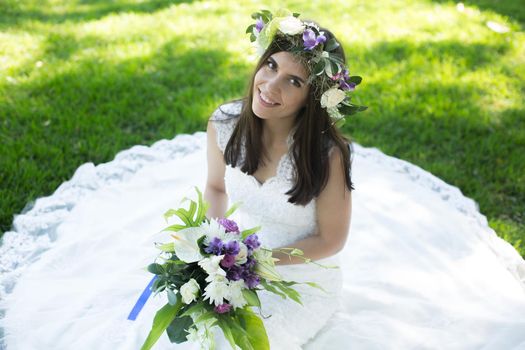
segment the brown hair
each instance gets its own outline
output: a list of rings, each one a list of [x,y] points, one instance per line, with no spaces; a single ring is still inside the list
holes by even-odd
[[[351,141],[341,133],[337,127],[332,126],[332,122],[327,112],[320,104],[320,96],[322,91],[311,84],[305,106],[300,110],[294,122],[295,132],[291,146],[291,150],[295,170],[293,187],[285,193],[290,196],[288,202],[304,205],[308,204],[313,198],[318,196],[326,185],[329,175],[328,157],[331,146],[337,147],[341,150],[345,181],[350,190],[354,190],[353,184],[351,180],[351,157],[353,153]],[[267,61],[272,54],[282,51],[288,51],[292,49],[290,41],[282,37],[276,36],[258,62],[249,82],[245,97],[237,101],[242,101],[243,105],[236,125],[224,151],[224,157],[226,164],[235,167],[240,160],[241,150],[245,144],[245,154],[244,161],[241,165],[241,171],[251,175],[258,169],[260,163],[264,164],[263,153],[262,135],[263,121],[253,113],[251,106],[252,101],[255,75]],[[346,60],[342,46],[338,46],[336,52],[345,63]],[[325,32],[327,40],[334,38],[333,33],[323,27],[319,29]],[[309,68],[305,65],[306,71],[310,74]]]

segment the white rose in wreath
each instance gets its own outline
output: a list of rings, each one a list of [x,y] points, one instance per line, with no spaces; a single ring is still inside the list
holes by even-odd
[[[332,88],[326,91],[325,91],[321,97],[321,106],[324,108],[330,108],[335,107],[341,102],[345,99],[346,95],[344,91],[337,88]]]
[[[297,18],[293,16],[289,16],[281,20],[279,24],[279,30],[283,33],[287,35],[292,35],[299,34],[304,32],[305,27],[302,21]]]

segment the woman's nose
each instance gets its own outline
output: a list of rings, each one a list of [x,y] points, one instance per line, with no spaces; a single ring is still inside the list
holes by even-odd
[[[280,88],[280,78],[276,75],[267,80],[267,90],[271,93],[278,93]]]

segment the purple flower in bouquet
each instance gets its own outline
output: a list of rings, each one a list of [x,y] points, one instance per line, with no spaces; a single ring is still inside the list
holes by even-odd
[[[224,256],[225,257],[221,260],[220,265],[223,267],[228,268],[232,267],[235,263],[236,262],[235,257],[234,255],[228,255],[228,254]]]
[[[305,50],[313,50],[318,44],[326,42],[326,37],[325,37],[323,32],[321,32],[317,37],[315,33],[312,29],[306,29],[303,33],[303,39]]]
[[[225,228],[226,232],[230,232],[239,233],[239,229],[237,224],[235,221],[224,218],[222,218],[218,220],[218,223]]]
[[[248,248],[248,249],[250,252],[256,249],[261,245],[259,241],[258,242],[258,237],[256,234],[252,234],[245,238],[243,242]]]
[[[258,275],[248,270],[245,270],[243,277],[245,283],[248,288],[252,289],[256,287],[260,283],[260,279]]]
[[[235,265],[234,265],[227,269],[226,274],[227,279],[230,280],[236,281],[241,279],[244,270],[243,267]]]
[[[223,248],[224,244],[220,238],[216,237],[215,237],[210,241],[209,246],[204,249],[205,251],[206,252],[210,254],[221,255],[222,253]]]
[[[237,255],[240,251],[240,249],[239,242],[235,241],[230,241],[223,245],[223,253],[229,255],[233,255],[233,256]]]
[[[255,266],[257,262],[256,261],[253,257],[248,257],[246,263],[244,265],[245,267],[250,268],[254,267]]]
[[[214,307],[215,312],[220,313],[220,314],[229,312],[231,309],[231,305],[227,303],[223,303],[223,304],[218,305]]]

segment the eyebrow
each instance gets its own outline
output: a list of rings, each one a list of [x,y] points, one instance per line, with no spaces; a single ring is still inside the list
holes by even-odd
[[[289,74],[289,78],[290,77],[294,78],[300,81],[301,83],[306,84],[304,80],[300,77],[295,75]],[[278,67],[279,66],[275,60],[274,61],[273,57],[269,57],[269,61],[270,59],[274,65],[275,64]]]

